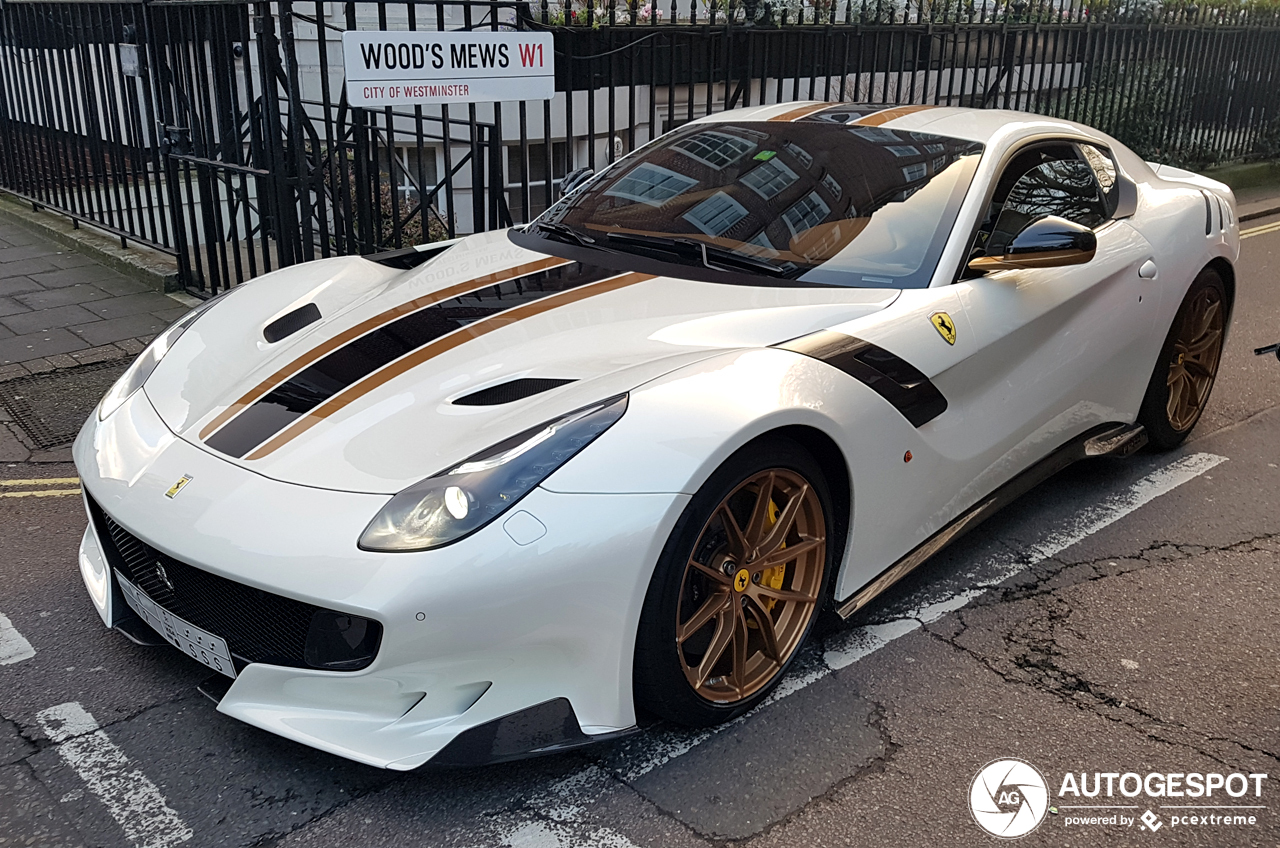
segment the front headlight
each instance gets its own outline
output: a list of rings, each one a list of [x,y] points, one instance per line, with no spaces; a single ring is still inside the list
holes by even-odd
[[[217,301],[236,289],[229,289],[200,304],[156,337],[130,365],[103,398],[98,407],[98,419],[103,420],[110,415],[144,384],[163,358],[186,329],[192,325],[198,317],[206,311]]]
[[[394,496],[362,533],[358,546],[364,550],[393,552],[418,551],[439,547],[461,539],[490,523],[616,422],[627,408],[626,394],[570,413],[521,433],[471,457],[459,465],[421,481]]]

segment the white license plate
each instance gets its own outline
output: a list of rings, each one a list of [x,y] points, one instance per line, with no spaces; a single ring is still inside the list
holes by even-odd
[[[226,641],[174,615],[156,603],[129,581],[115,572],[128,605],[170,643],[198,661],[215,670],[234,679],[236,674]]]

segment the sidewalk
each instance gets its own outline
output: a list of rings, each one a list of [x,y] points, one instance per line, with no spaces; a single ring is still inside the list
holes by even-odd
[[[33,234],[14,223],[0,219],[0,382],[36,373],[136,355],[150,338],[190,309],[195,299],[163,294],[69,249]]]

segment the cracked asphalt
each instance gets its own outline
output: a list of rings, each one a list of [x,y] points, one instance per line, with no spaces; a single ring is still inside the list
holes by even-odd
[[[1081,463],[1034,490],[806,651],[778,698],[739,722],[709,734],[656,726],[632,738],[574,754],[472,770],[389,773],[321,754],[225,718],[195,688],[208,672],[172,649],[139,648],[100,626],[76,571],[75,550],[86,520],[76,497],[0,498],[0,611],[35,653],[6,665],[0,637],[0,845],[90,846],[584,846],[654,848],[709,846],[971,846],[993,843],[970,813],[970,784],[992,759],[1019,757],[1041,771],[1056,809],[1021,844],[1055,846],[1173,845],[1276,846],[1280,837],[1280,361],[1252,356],[1253,347],[1280,341],[1280,231],[1244,241],[1235,320],[1211,406],[1188,444],[1175,453]],[[1065,774],[1267,774],[1256,795],[1191,798],[1060,795]],[[78,703],[98,726],[56,743],[41,716]],[[4,479],[72,477],[71,466],[45,463],[0,466]],[[1175,825],[1174,815],[1253,814],[1253,825]],[[116,776],[115,802],[92,778],[94,767]],[[1072,818],[1125,815],[1130,824],[1073,824]],[[1172,809],[1207,804],[1258,807],[1245,811]],[[1074,810],[1079,805],[1125,806],[1122,810]],[[1168,483],[1177,462],[1192,470]],[[1139,818],[1150,809],[1156,829]]]

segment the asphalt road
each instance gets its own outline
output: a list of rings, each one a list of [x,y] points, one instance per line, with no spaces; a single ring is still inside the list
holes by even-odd
[[[74,566],[85,519],[77,496],[34,496],[74,486],[59,482],[0,485],[0,813],[0,845],[161,846],[190,845],[678,848],[732,842],[752,846],[971,846],[991,843],[970,812],[970,784],[989,761],[1020,757],[1044,775],[1054,809],[1022,845],[1280,845],[1280,361],[1252,356],[1253,347],[1280,341],[1280,234],[1279,230],[1244,241],[1236,318],[1210,408],[1190,441],[1177,453],[1081,463],[1035,490],[812,648],[776,697],[754,714],[709,734],[655,727],[625,741],[575,754],[473,770],[388,773],[324,755],[221,716],[195,688],[209,673],[173,649],[137,647],[100,625]],[[1223,775],[1225,785],[1209,797],[1125,795],[1129,775]],[[70,465],[0,466],[3,480],[73,477]],[[1110,797],[1061,794],[1066,774],[1094,790],[1097,773],[1118,775]]]

